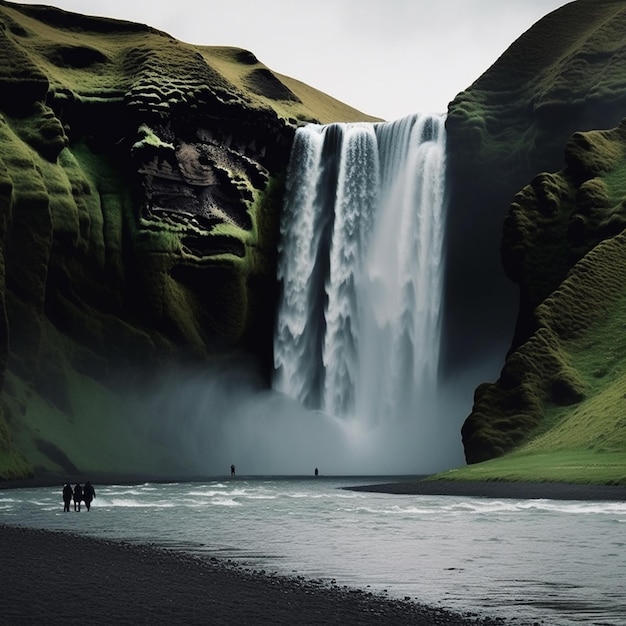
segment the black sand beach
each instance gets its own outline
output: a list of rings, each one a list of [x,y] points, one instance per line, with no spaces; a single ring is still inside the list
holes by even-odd
[[[226,625],[289,624],[294,625],[361,624],[436,626],[502,625],[502,620],[458,615],[404,601],[396,601],[361,591],[248,571],[235,565],[152,547],[69,535],[64,533],[0,525],[0,574],[1,578],[0,623],[8,625],[63,624],[197,624]]]
[[[494,481],[477,482],[467,481],[426,480],[408,480],[401,482],[385,483],[347,487],[351,490],[394,494],[401,495],[430,495],[495,498],[500,499],[542,499],[592,501],[626,501],[626,486],[622,485],[617,486],[561,483],[537,483]]]

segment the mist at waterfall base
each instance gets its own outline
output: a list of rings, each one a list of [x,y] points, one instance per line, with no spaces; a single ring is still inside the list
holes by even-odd
[[[281,228],[278,277],[282,289],[274,342],[275,376],[272,389],[267,389],[249,357],[233,358],[203,373],[167,374],[138,413],[157,416],[150,436],[164,440],[169,451],[187,464],[187,470],[207,475],[222,474],[233,462],[241,474],[310,475],[316,467],[325,475],[427,474],[464,464],[460,428],[471,407],[472,394],[481,374],[475,371],[444,382],[438,380],[445,222],[445,116],[413,115],[391,123],[308,125],[297,130],[292,151]]]
[[[322,475],[409,475],[430,473],[464,463],[460,438],[460,422],[414,424],[368,427],[316,410],[311,410],[282,393],[269,389],[251,359],[234,357],[204,371],[171,372],[164,374],[149,391],[145,389],[127,402],[135,419],[135,427],[147,455],[159,450],[163,456],[160,475],[189,475],[215,476],[227,474],[232,463],[236,465],[238,475],[312,475],[316,466]],[[463,417],[467,407],[441,404],[443,412]]]

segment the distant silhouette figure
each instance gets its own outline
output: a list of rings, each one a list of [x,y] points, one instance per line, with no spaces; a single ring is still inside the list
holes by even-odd
[[[91,502],[96,496],[95,490],[92,485],[90,481],[87,481],[83,489],[83,499],[85,503],[88,512],[90,510]]]
[[[319,472],[317,467],[316,466],[314,473],[316,477],[318,476]]]
[[[81,508],[81,501],[83,497],[83,491],[80,483],[77,483],[74,488],[73,492],[74,510],[80,512]]]
[[[70,503],[72,499],[73,491],[70,483],[66,483],[63,488],[63,492],[64,512],[70,512]]]
[[[231,477],[235,477],[235,465],[233,464],[232,463],[230,468],[231,472]]]

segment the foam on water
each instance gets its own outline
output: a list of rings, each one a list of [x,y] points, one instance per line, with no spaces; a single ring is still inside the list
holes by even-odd
[[[391,597],[411,597],[419,601],[463,612],[469,611],[516,619],[519,624],[537,622],[570,626],[587,623],[622,626],[626,608],[621,582],[626,579],[622,525],[626,520],[626,502],[587,502],[392,495],[341,490],[341,486],[363,482],[356,479],[248,479],[239,477],[233,481],[134,486],[96,486],[97,496],[89,513],[62,513],[61,489],[29,489],[12,491],[10,497],[1,497],[0,521],[136,542],[155,543],[173,549],[238,560],[253,568],[328,580],[376,591],[387,589]]]
[[[217,506],[225,506],[229,507],[242,506],[241,502],[239,502],[231,498],[217,497],[219,498],[214,498],[211,502],[212,505]]]

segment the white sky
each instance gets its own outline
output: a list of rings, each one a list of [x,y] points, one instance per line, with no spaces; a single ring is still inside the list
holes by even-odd
[[[89,0],[26,0],[20,4],[46,4],[81,13],[111,17],[146,23],[188,43],[237,46],[250,50],[271,69],[298,79],[366,113],[386,119],[395,119],[414,112],[444,112],[449,102],[483,73],[517,37],[543,16],[569,1],[564,0]]]

